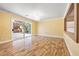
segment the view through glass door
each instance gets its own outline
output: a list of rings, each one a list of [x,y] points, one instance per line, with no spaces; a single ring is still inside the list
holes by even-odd
[[[13,27],[12,31],[14,36],[14,39],[25,37],[26,37],[30,36],[32,32],[31,27],[32,25],[30,23],[26,23],[22,21],[14,21],[13,23]]]
[[[18,48],[21,49],[27,48],[31,47],[31,38],[32,28],[32,24],[30,23],[26,23],[23,21],[16,21],[16,20],[13,22],[12,33],[13,46],[18,49]]]

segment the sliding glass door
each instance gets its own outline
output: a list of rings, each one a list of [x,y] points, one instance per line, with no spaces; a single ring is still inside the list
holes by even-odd
[[[13,46],[18,49],[30,48],[31,46],[31,42],[32,42],[31,38],[32,30],[32,24],[27,22],[21,21],[16,21],[16,20],[12,22],[12,36]]]
[[[14,21],[13,24],[12,32],[13,34],[13,39],[15,40],[19,38],[22,38],[30,36],[32,32],[32,24],[30,23],[26,23],[22,21]]]

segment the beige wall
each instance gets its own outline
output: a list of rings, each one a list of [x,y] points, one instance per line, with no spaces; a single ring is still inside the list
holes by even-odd
[[[6,40],[4,41],[9,40],[11,39],[11,35],[10,24],[11,14],[0,12],[0,42]]]
[[[37,34],[37,22],[33,21],[29,19],[23,18],[25,17],[18,16],[14,14],[6,12],[2,12],[4,11],[0,12],[0,42],[2,42],[6,41],[11,40],[11,32],[12,34],[11,28],[12,20],[22,20],[26,22],[28,22],[32,24],[32,34]]]
[[[38,22],[32,22],[32,34],[34,35],[38,34]]]
[[[58,18],[56,19],[50,19],[42,21],[39,22],[38,27],[38,34],[47,35],[52,35],[59,36],[63,37],[64,31],[64,22],[63,18]]]

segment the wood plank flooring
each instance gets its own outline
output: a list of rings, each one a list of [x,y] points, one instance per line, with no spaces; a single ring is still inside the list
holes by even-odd
[[[24,44],[24,43],[22,43],[22,41],[19,41],[20,43],[18,43],[18,40],[15,41],[17,44],[13,45],[13,43],[14,41],[8,43],[5,43],[5,44],[0,44],[0,56],[69,56],[69,53],[65,43],[63,39],[59,39],[60,38],[44,37],[44,36],[31,36],[31,42],[30,42],[30,45],[29,45],[30,47],[29,48],[25,48],[26,45],[28,45],[28,44],[26,44],[28,41],[27,41],[28,39],[25,40],[27,42]],[[22,46],[21,43],[22,43]],[[21,40],[21,39],[20,39]],[[26,45],[25,44],[26,44]],[[17,45],[17,46],[16,45]],[[15,46],[16,46],[16,47]],[[18,47],[19,46],[19,47]],[[24,47],[23,47],[24,46]]]

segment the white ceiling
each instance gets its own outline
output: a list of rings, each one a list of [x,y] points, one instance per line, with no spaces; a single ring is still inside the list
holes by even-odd
[[[65,3],[0,3],[0,9],[12,12],[22,16],[28,18],[35,20],[41,20],[50,18],[54,18],[63,17],[66,10],[66,8],[67,4]]]

